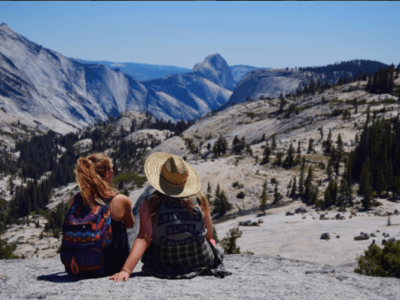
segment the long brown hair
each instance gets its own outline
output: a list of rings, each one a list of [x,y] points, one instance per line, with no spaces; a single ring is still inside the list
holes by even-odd
[[[148,200],[150,205],[150,210],[151,216],[154,218],[156,225],[158,221],[158,211],[160,203],[164,200],[166,196],[163,194],[157,191],[155,191],[150,195]],[[204,216],[205,216],[210,213],[209,203],[207,199],[200,190],[198,193],[194,195],[196,198],[199,204]],[[193,196],[189,196],[184,198],[179,198],[185,203],[186,207],[187,208],[185,208],[187,212],[192,213],[192,208],[196,206],[193,203]]]
[[[111,170],[113,166],[110,159],[106,154],[99,153],[95,153],[85,157],[80,157],[77,162],[77,165],[75,169],[76,179],[78,185],[85,205],[92,207],[97,204],[104,205],[103,201],[111,197],[115,196],[116,192],[107,182],[102,179],[107,171]]]

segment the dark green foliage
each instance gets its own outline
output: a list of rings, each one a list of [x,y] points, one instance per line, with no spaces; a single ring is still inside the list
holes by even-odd
[[[212,191],[210,182],[208,182],[207,188],[207,192],[206,197],[210,204],[212,203],[212,194],[211,196]]]
[[[213,148],[214,157],[217,157],[226,154],[226,153],[228,146],[227,142],[223,136],[221,135],[220,135],[217,141],[214,143]]]
[[[364,275],[370,276],[385,277],[393,277],[400,278],[400,241],[392,242],[394,241],[389,241],[385,243],[383,250],[378,246],[374,244],[371,244],[368,249],[364,252],[364,256],[361,256],[358,260],[358,267],[354,271],[359,274]]]
[[[307,153],[310,153],[314,151],[314,139],[311,139],[310,137],[309,141]]]
[[[304,180],[305,162],[305,156],[303,156],[301,162],[300,172],[298,188],[299,194],[302,197],[304,193]]]
[[[242,231],[240,231],[238,227],[236,227],[231,229],[227,235],[221,241],[221,245],[224,250],[225,255],[226,254],[240,254],[240,247],[237,246],[236,241],[236,240],[242,236]]]
[[[237,181],[233,183],[232,182],[232,187],[236,188],[237,189],[243,188],[245,186]]]
[[[12,253],[15,251],[16,247],[16,245],[14,244],[8,244],[6,240],[0,239],[0,259],[13,259],[20,258]]]
[[[324,148],[324,152],[325,154],[329,154],[331,150],[332,144],[332,135],[331,130],[329,130],[329,134],[328,135],[327,140],[323,141],[322,145]]]
[[[222,189],[221,191],[219,184],[218,183],[215,193],[215,195],[213,205],[214,203],[214,208],[213,212],[215,213],[224,214],[232,208],[232,206],[229,202],[225,193]]]
[[[270,159],[271,152],[272,152],[268,142],[267,140],[263,153],[263,158],[261,162],[261,164],[269,163]]]
[[[282,152],[277,152],[276,154],[276,158],[274,162],[274,165],[280,167],[278,166],[282,166],[283,162],[283,157],[284,153]]]
[[[166,121],[162,119],[158,119],[156,118],[154,123],[150,123],[146,124],[147,126],[140,125],[144,128],[163,130],[168,130],[174,132],[177,136],[179,135],[194,124],[194,121],[190,121],[186,122],[186,121],[179,120],[176,124],[171,122],[170,120]]]
[[[366,90],[367,91],[373,94],[379,94],[390,93],[392,92],[395,85],[394,82],[394,75],[395,68],[393,64],[388,67],[384,69],[379,69],[379,70],[375,72],[373,76],[369,78]]]
[[[286,102],[284,96],[283,97],[282,92],[279,97],[280,102],[279,107],[279,112],[283,112],[284,108],[286,104]]]
[[[238,155],[242,154],[242,153],[246,146],[245,142],[245,138],[239,139],[236,135],[232,143],[232,153]]]
[[[287,169],[288,169],[292,168],[295,164],[295,151],[293,146],[292,143],[291,143],[288,150],[286,154],[286,157],[283,163],[283,167]]]
[[[263,186],[262,195],[261,193],[260,200],[260,209],[265,215],[265,211],[268,207],[268,202],[267,204],[268,199],[267,188],[267,182],[265,179]]]
[[[246,195],[245,194],[243,191],[241,191],[235,196],[239,199],[244,199]]]
[[[272,136],[271,149],[272,153],[274,153],[277,146],[276,143],[275,135]]]
[[[359,181],[360,185],[359,193],[365,198],[364,207],[370,207],[374,190],[377,194],[381,194],[385,192],[392,191],[394,197],[399,197],[398,188],[396,184],[400,179],[400,124],[399,117],[388,120],[375,119],[369,127],[368,125],[371,120],[367,120],[362,133],[359,139],[359,143],[355,148],[354,152],[350,153],[349,160],[346,164],[351,172],[350,176],[352,180]]]
[[[297,182],[296,177],[294,177],[291,189],[290,196],[292,198],[294,198],[296,196],[297,190]]]
[[[312,203],[313,197],[314,188],[312,184],[313,178],[313,171],[311,167],[309,165],[308,174],[305,181],[304,188],[304,193],[303,198],[305,202]]]
[[[281,195],[278,190],[278,186],[276,183],[275,185],[273,197],[273,203],[271,204],[275,205],[278,204],[281,199],[283,199],[282,193]]]
[[[337,182],[330,178],[328,186],[325,191],[324,196],[324,208],[334,205],[337,203],[337,199],[338,189]]]

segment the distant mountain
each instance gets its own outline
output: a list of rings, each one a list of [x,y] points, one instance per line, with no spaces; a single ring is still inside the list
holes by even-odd
[[[263,97],[270,97],[275,98],[279,97],[280,93],[285,94],[293,92],[298,88],[308,84],[311,80],[332,83],[336,82],[341,78],[352,77],[360,73],[372,74],[380,68],[384,68],[388,66],[379,62],[367,60],[353,60],[353,61],[337,63],[332,65],[317,67],[307,67],[296,70],[292,69],[256,69],[248,73],[238,85],[227,103],[222,109],[227,107],[234,103],[238,104],[244,102],[249,98],[256,101]]]
[[[224,59],[218,54],[216,54],[207,56],[203,62],[196,64],[193,68],[192,73],[203,77],[209,79],[209,80],[222,86],[229,90],[233,90],[236,86],[236,82],[235,82],[230,69],[228,65]]]
[[[105,61],[91,61],[80,59],[74,59],[80,62],[86,64],[100,64],[104,65],[113,70],[117,70],[118,69],[125,74],[132,76],[135,80],[143,81],[160,78],[170,75],[177,74],[182,74],[190,72],[191,70],[186,68],[182,68],[174,66],[170,66],[156,65],[136,63],[126,62],[121,63]]]
[[[92,61],[81,59],[76,58],[77,61],[86,64],[97,64],[104,65],[113,70],[119,70],[125,74],[132,76],[135,79],[139,81],[144,81],[162,78],[169,75],[176,75],[185,74],[193,71],[190,69],[173,66],[156,65],[126,62],[118,63],[120,62],[98,61]],[[237,65],[233,66],[228,66],[230,67],[234,82],[237,84],[242,80],[247,73],[253,70],[258,69],[269,69],[267,68],[259,68],[251,66],[243,65]]]
[[[231,71],[234,79],[237,84],[251,71],[258,69],[270,69],[268,68],[259,68],[251,66],[243,65],[237,65],[233,66],[230,66]]]
[[[173,113],[176,108],[184,113],[181,107],[174,107],[173,104],[177,103],[178,99],[188,105],[194,112],[185,109],[185,113],[192,114],[197,112],[198,116],[202,116],[213,110],[214,110],[225,104],[231,96],[232,91],[226,87],[232,88],[235,86],[231,72],[225,60],[218,54],[207,56],[203,63],[196,64],[191,73],[180,75],[170,75],[160,79],[150,80],[143,83],[146,87],[155,91],[148,95],[154,103],[149,108],[152,113],[157,112],[157,114],[162,115],[162,111]],[[166,106],[161,103],[169,104]]]
[[[224,87],[223,84],[232,84],[232,75],[225,61],[219,56],[218,62],[209,64],[209,68],[203,72],[199,70],[183,75],[170,75],[161,79],[149,81],[142,83],[129,76],[125,75],[121,70],[112,70],[104,65],[90,64],[83,64],[32,42],[14,31],[5,24],[0,24],[0,127],[7,123],[6,119],[11,115],[16,116],[29,126],[44,126],[42,130],[49,129],[62,133],[82,128],[99,120],[106,120],[109,116],[118,117],[123,111],[134,110],[142,112],[150,112],[154,117],[172,121],[197,119],[227,102],[232,92]],[[208,74],[219,74],[214,77]],[[212,56],[208,58],[213,62]]]

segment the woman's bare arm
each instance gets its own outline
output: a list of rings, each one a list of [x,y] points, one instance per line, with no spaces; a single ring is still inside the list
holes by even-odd
[[[149,206],[145,200],[142,206],[140,212],[140,229],[139,234],[133,245],[132,249],[121,271],[108,279],[118,281],[125,281],[127,280],[140,259],[150,244],[152,237],[153,230],[152,225],[152,219]]]
[[[213,229],[211,217],[209,213],[204,216],[205,226],[207,230],[206,238],[207,240],[211,240],[213,235]]]

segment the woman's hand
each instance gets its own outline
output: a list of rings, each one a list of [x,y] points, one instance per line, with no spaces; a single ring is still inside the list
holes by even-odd
[[[118,273],[114,274],[113,276],[109,277],[109,280],[112,280],[117,282],[126,281],[129,279],[130,275],[127,271],[123,270]]]

